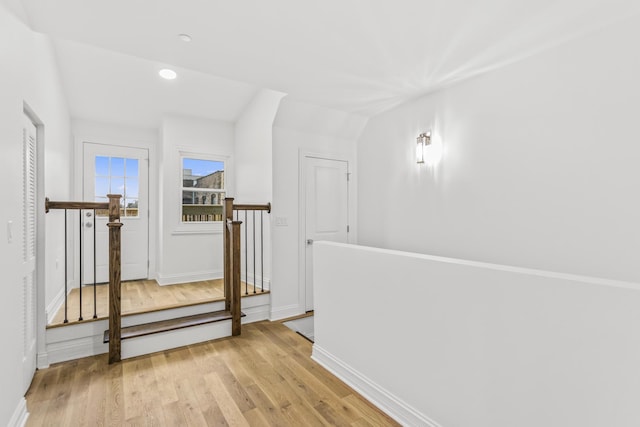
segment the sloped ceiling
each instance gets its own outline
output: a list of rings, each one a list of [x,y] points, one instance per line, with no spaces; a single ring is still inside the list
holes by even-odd
[[[246,105],[256,93],[256,88],[248,84],[215,76],[190,69],[172,66],[180,77],[170,82],[163,79],[156,73],[165,64],[67,40],[55,40],[58,65],[72,118],[148,128],[158,127],[162,120],[162,116],[168,114],[198,117],[228,121],[235,121]]]
[[[229,84],[228,96],[238,89],[240,98],[261,87],[285,92],[294,100],[367,116],[373,115],[448,84],[500,66],[615,22],[640,11],[640,2],[633,0],[327,0],[320,1],[264,0],[217,1],[211,0],[112,0],[105,2],[90,0],[23,0],[32,27],[57,39],[82,43],[58,42],[59,58],[66,87],[82,85],[80,74],[100,75],[101,56],[104,61],[134,58],[112,77],[114,83],[124,87],[129,72],[135,74],[136,85],[141,83],[148,68],[169,64],[189,71],[187,79],[196,78],[198,86],[207,79],[202,75],[215,76],[208,83],[211,90]],[[90,56],[89,45],[128,56],[93,53],[92,65],[78,66],[85,56]],[[86,107],[79,95],[71,95],[72,111]],[[191,34],[193,41],[182,43],[176,36],[181,33]],[[94,84],[98,78],[84,77],[84,85]],[[201,96],[213,96],[206,89]]]

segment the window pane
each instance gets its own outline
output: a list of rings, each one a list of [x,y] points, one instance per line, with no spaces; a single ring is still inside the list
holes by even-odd
[[[95,162],[95,172],[96,176],[108,176],[109,174],[109,157],[97,156],[96,155]]]
[[[223,209],[221,202],[224,198],[224,193],[199,192],[195,191],[183,191],[182,194],[183,203],[182,208],[182,222],[199,222],[222,221]]]
[[[111,167],[110,174],[113,178],[113,176],[124,177],[124,158],[111,157]]]
[[[210,193],[210,198],[208,199],[210,204],[222,205],[225,195],[225,193]]]
[[[116,178],[112,177],[111,180],[110,190],[110,194],[118,194],[124,196],[124,178]]]
[[[139,180],[139,160],[118,157],[96,156],[95,161],[96,176],[95,179],[94,195],[96,201],[107,202],[108,200],[105,196],[108,194],[118,194],[122,196],[120,200],[121,212],[121,216],[138,216]],[[97,213],[98,216],[107,216],[107,211]]]
[[[183,187],[190,187],[214,189],[224,189],[224,162],[218,161],[184,158],[183,161]]]
[[[96,217],[108,217],[108,210],[96,210]],[[95,197],[95,201],[97,202],[104,203],[108,203],[108,198],[104,197]]]
[[[125,196],[127,199],[132,198],[138,198],[139,196],[139,192],[138,179],[136,178],[126,178],[125,183],[126,184],[125,189]]]
[[[138,215],[138,200],[136,199],[131,199],[127,198],[125,201],[125,216],[130,217],[137,217]]]
[[[125,159],[126,171],[126,176],[129,177],[138,177],[139,172],[138,171],[138,159],[127,159],[129,158]]]
[[[99,198],[102,198],[109,194],[109,178],[107,177],[96,177],[95,180],[95,192],[94,194],[97,202]]]

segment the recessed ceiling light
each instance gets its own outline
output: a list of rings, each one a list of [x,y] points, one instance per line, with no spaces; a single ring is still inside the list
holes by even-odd
[[[181,41],[185,42],[189,42],[193,39],[192,38],[190,35],[186,34],[182,33],[184,34],[179,34],[178,37]]]
[[[172,80],[176,78],[177,77],[177,73],[173,70],[169,69],[162,69],[158,72],[161,77],[168,80]]]

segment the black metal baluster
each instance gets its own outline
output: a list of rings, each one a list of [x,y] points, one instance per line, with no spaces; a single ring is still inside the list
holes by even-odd
[[[83,269],[83,250],[82,245],[83,229],[82,224],[83,220],[82,215],[82,210],[79,210],[79,319],[77,320],[81,321],[83,320],[82,313],[82,291]]]
[[[245,295],[249,294],[248,293],[248,244],[247,237],[248,239],[247,226],[247,210],[245,210],[244,213],[245,219],[244,223],[245,239]]]
[[[256,236],[255,227],[256,223],[255,218],[255,210],[252,211],[253,217],[253,226],[252,224],[253,232],[253,240],[252,244],[253,248],[253,273],[254,277],[253,286],[253,292],[255,295],[256,291],[256,251],[255,234]]]
[[[94,208],[93,213],[93,279],[94,301],[94,313],[93,318],[96,319],[97,317],[97,306],[96,283],[96,227],[96,211]]]
[[[260,226],[261,236],[261,248],[260,252],[261,256],[261,292],[264,292],[264,263],[263,242],[263,215],[264,211],[261,210],[260,212],[261,228]]]
[[[68,269],[67,265],[68,251],[67,236],[68,238],[67,229],[67,209],[64,210],[65,214],[64,235],[65,256],[64,260],[65,264],[64,273],[64,319],[63,323],[68,323],[68,318],[67,314],[68,310],[68,296],[67,298],[68,293],[67,289],[68,281]]]

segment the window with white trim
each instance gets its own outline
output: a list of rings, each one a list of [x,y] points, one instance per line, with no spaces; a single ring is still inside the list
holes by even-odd
[[[182,187],[182,202],[181,219],[182,223],[203,222],[210,222],[223,221],[223,201],[225,197],[225,161],[213,158],[199,158],[195,157],[182,157]]]

